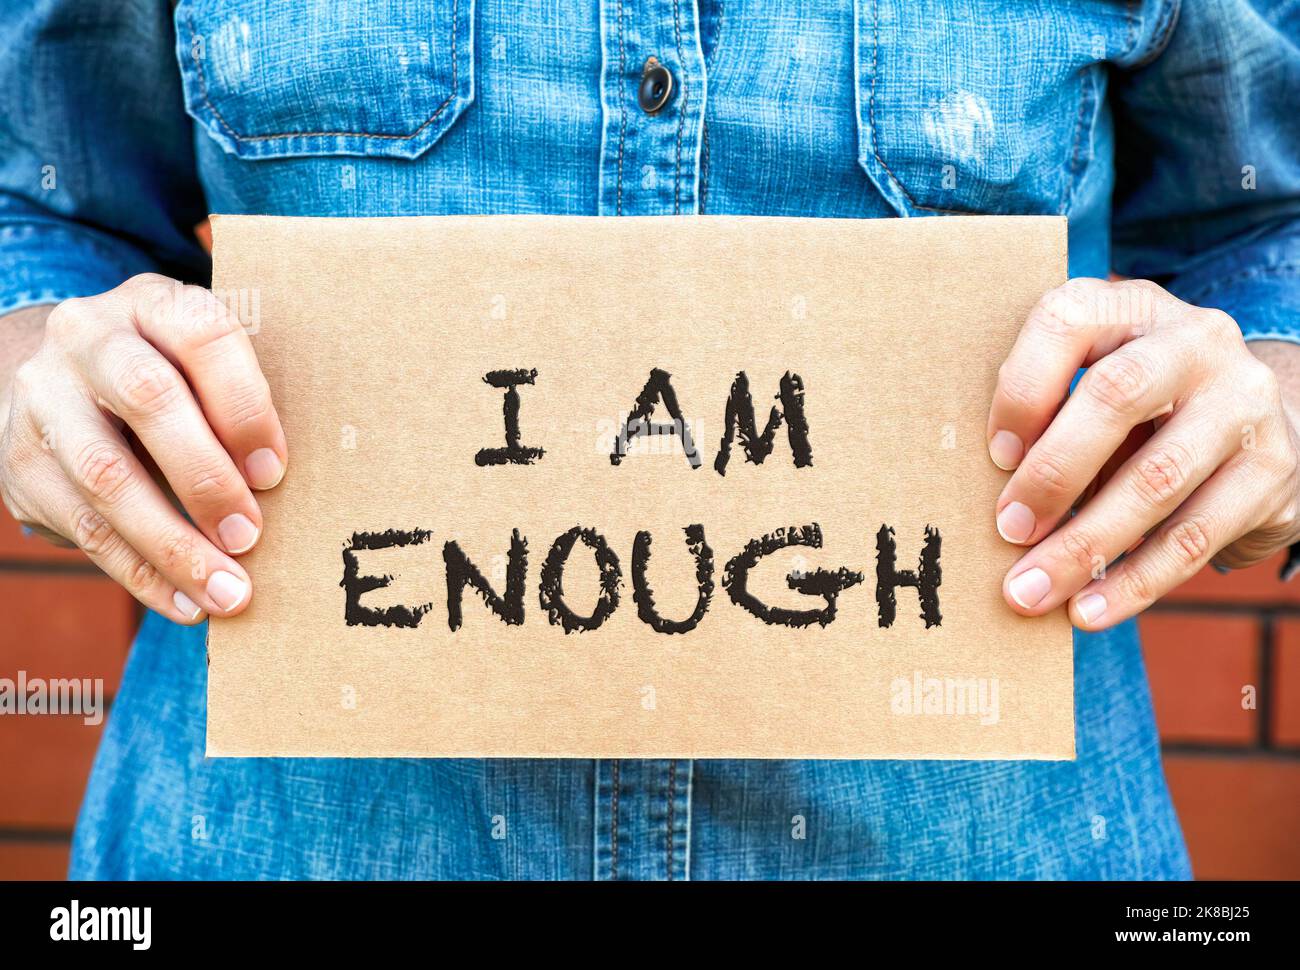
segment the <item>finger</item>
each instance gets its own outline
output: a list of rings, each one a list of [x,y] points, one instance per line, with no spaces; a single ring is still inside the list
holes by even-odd
[[[1107,460],[1098,474],[1090,483],[1076,502],[1076,507],[1080,507],[1093,498],[1110,478],[1150,439],[1156,429],[1156,422],[1142,424],[1132,430],[1121,445]]]
[[[997,526],[1004,539],[1017,544],[1035,544],[1047,535],[1138,426],[1170,411],[1199,380],[1199,348],[1177,330],[1167,329],[1127,344],[1091,365],[1059,413],[1030,449],[1005,486],[995,506]]]
[[[206,612],[186,594],[171,583],[122,538],[116,530],[80,496],[68,486],[59,497],[60,510],[56,515],[70,539],[96,565],[146,607],[181,625],[192,625],[206,620]]]
[[[186,376],[213,431],[253,489],[264,490],[276,486],[283,476],[287,461],[286,440],[271,395],[248,335],[236,315],[208,290],[167,281],[164,287],[156,282],[133,289],[134,317],[140,333]]]
[[[93,353],[83,353],[79,365],[101,405],[123,420],[161,472],[179,501],[203,534],[233,556],[247,552],[256,542],[262,529],[262,516],[256,500],[221,443],[217,439],[180,373],[152,346],[133,332],[109,336]]]
[[[106,520],[109,526],[168,582],[206,612],[231,616],[245,608],[251,595],[251,584],[245,571],[234,560],[214,546],[170,504],[108,419],[84,400],[78,409],[67,395],[54,394],[47,400],[64,415],[52,452],[68,479],[82,495],[84,503]]]
[[[1184,413],[1168,424],[1122,466],[1089,503],[1038,544],[1009,571],[1003,583],[1004,597],[1013,608],[1025,615],[1039,615],[1054,609],[1090,582],[1105,574],[1106,567],[1142,540],[1147,533],[1161,524],[1241,446],[1235,431],[1206,406],[1201,413]]]
[[[1047,293],[1031,311],[1009,355],[1000,368],[987,424],[987,440],[992,461],[1006,471],[1017,468],[1028,450],[1048,426],[1060,406],[1078,369],[1151,329],[1166,301],[1177,303],[1156,285],[1143,281],[1110,282],[1079,277]]]
[[[27,527],[61,546],[80,548],[88,558],[147,607],[178,623],[189,624],[200,622],[205,614],[190,598],[165,581],[102,517],[89,506],[64,475],[47,448],[37,452],[28,451],[25,466],[28,473],[18,482],[11,482],[18,494],[7,498],[6,504]]]
[[[1073,596],[1069,604],[1070,621],[1081,630],[1102,630],[1138,614],[1170,590],[1191,578],[1210,561],[1216,552],[1252,530],[1260,522],[1260,513],[1250,497],[1257,493],[1258,472],[1245,461],[1235,460],[1224,466],[1195,492],[1179,511],[1149,537],[1137,550]]]

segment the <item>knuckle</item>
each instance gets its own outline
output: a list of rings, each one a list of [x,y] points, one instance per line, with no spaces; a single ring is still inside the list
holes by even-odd
[[[174,285],[175,281],[160,274],[148,272],[135,275],[129,278],[122,284],[123,288],[142,289],[163,286],[169,287]]]
[[[1183,571],[1190,571],[1198,568],[1209,559],[1213,551],[1210,526],[1208,522],[1196,516],[1192,516],[1177,523],[1169,530],[1169,547],[1179,566]]]
[[[232,394],[225,406],[229,432],[239,433],[247,429],[256,429],[265,422],[272,412],[269,389],[263,386],[254,386]]]
[[[1240,388],[1247,401],[1253,403],[1257,409],[1270,413],[1277,411],[1282,399],[1280,382],[1272,368],[1260,361],[1252,357],[1241,380]]]
[[[1141,608],[1153,602],[1157,597],[1157,588],[1155,580],[1147,568],[1131,561],[1120,571],[1117,580],[1121,594],[1126,601]]]
[[[98,441],[83,448],[75,461],[75,472],[79,486],[93,500],[106,505],[113,505],[121,498],[131,479],[131,463],[121,449],[108,442]]]
[[[1196,319],[1201,325],[1214,336],[1238,342],[1242,342],[1240,329],[1233,317],[1221,310],[1212,308],[1198,308]]]
[[[121,581],[124,588],[138,599],[144,600],[161,581],[161,576],[158,570],[153,564],[142,558],[136,557],[126,570]]]
[[[187,573],[190,568],[195,544],[191,536],[184,532],[172,532],[165,535],[157,545],[156,553],[158,566],[165,572],[170,574]]]
[[[1086,301],[1077,287],[1066,285],[1050,291],[1041,298],[1029,315],[1029,323],[1036,328],[1050,334],[1062,336],[1087,322]]]
[[[1069,490],[1069,483],[1064,464],[1061,460],[1050,454],[1032,454],[1028,461],[1020,466],[1025,478],[1031,488],[1050,500],[1058,500],[1067,497]]]
[[[1005,364],[999,374],[999,389],[1005,401],[1017,410],[1030,411],[1040,406],[1042,397],[1041,383],[1022,370],[1009,368]]]
[[[72,514],[69,534],[75,544],[92,558],[102,556],[112,548],[116,537],[115,531],[101,515],[88,506],[81,506]]]
[[[182,292],[176,312],[175,323],[179,330],[181,342],[191,350],[196,350],[241,330],[240,326],[225,306],[208,290],[195,286],[185,286]]]
[[[1093,400],[1107,410],[1122,415],[1128,415],[1136,409],[1151,381],[1150,367],[1134,353],[1110,354],[1096,362],[1086,373],[1081,383]]]
[[[57,343],[62,343],[86,325],[92,314],[91,298],[71,298],[56,305],[45,320],[44,332],[47,337]]]
[[[1149,505],[1162,507],[1174,501],[1186,486],[1193,463],[1192,455],[1185,446],[1171,441],[1153,450],[1139,461],[1135,467],[1132,483],[1139,496]]]
[[[228,461],[217,461],[196,469],[189,477],[188,495],[197,500],[217,499],[227,496],[236,484],[236,476]]]
[[[1288,499],[1281,507],[1273,517],[1274,523],[1278,531],[1284,536],[1294,536],[1298,524],[1300,526],[1300,510],[1295,499]]]
[[[1092,575],[1106,564],[1106,558],[1100,554],[1097,541],[1079,528],[1068,528],[1061,534],[1061,548],[1065,558],[1074,565],[1081,574]]]
[[[164,412],[174,404],[182,391],[181,380],[172,367],[161,357],[146,357],[129,363],[124,374],[118,380],[116,390],[119,401],[124,409],[133,417],[152,417]]]
[[[1137,336],[1150,331],[1157,316],[1156,309],[1158,303],[1172,299],[1164,288],[1147,279],[1132,279],[1108,285],[1102,302],[1099,322],[1108,327],[1120,329]]]
[[[26,402],[30,397],[41,385],[41,378],[37,372],[39,367],[34,356],[22,363],[14,372],[11,378],[10,387],[13,402]]]

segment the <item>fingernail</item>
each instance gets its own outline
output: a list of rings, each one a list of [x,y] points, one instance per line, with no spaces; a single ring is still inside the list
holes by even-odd
[[[1017,501],[1012,501],[997,516],[996,520],[997,528],[1003,539],[1009,542],[1019,544],[1027,542],[1034,531],[1036,523],[1035,516],[1027,506]]]
[[[218,534],[227,552],[233,555],[238,555],[252,548],[259,538],[260,531],[249,518],[239,513],[235,513],[222,520],[218,526]]]
[[[1030,609],[1034,607],[1051,591],[1051,580],[1047,573],[1039,567],[1033,567],[1018,575],[1009,582],[1009,591],[1012,598],[1019,606],[1025,609]]]
[[[1085,624],[1092,625],[1103,615],[1107,607],[1107,602],[1102,594],[1091,593],[1080,597],[1075,604],[1076,610]]]
[[[1013,470],[1019,465],[1024,453],[1024,446],[1020,437],[1014,433],[1006,430],[998,430],[991,439],[988,446],[991,459],[999,468],[1009,471]]]
[[[192,621],[198,618],[202,612],[202,609],[180,590],[176,590],[173,594],[173,603],[177,610],[188,619]]]
[[[244,462],[248,480],[252,488],[262,490],[273,488],[279,483],[284,474],[284,466],[276,452],[269,448],[262,448],[251,453]]]
[[[224,571],[215,571],[210,576],[206,588],[208,596],[224,611],[228,612],[239,606],[247,596],[249,588],[247,583],[234,575]]]

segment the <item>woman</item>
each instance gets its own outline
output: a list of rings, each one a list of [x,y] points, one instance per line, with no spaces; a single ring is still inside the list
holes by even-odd
[[[1187,878],[1189,866],[1162,774],[1133,615],[1211,560],[1231,568],[1261,560],[1297,538],[1295,401],[1300,400],[1300,112],[1299,12],[1261,0],[1060,0],[1031,6],[999,0],[847,0],[796,10],[755,0],[625,0],[553,5],[534,0],[181,1],[43,0],[5,15],[0,152],[2,494],[11,513],[32,527],[76,544],[148,607],[94,770],[74,842],[73,876],[252,878]],[[1072,277],[1145,276],[1160,283],[1080,279],[1043,297],[1003,367],[989,417],[990,458],[1013,473],[990,517],[1025,553],[1003,582],[1008,608],[1033,616],[1067,604],[1076,633],[1077,759],[1074,763],[204,760],[204,619],[243,610],[256,584],[237,561],[261,534],[256,492],[276,487],[292,454],[246,335],[202,286],[209,264],[192,231],[208,211],[340,216],[526,212],[619,215],[714,213],[870,218],[955,213],[1068,214]],[[193,523],[184,520],[148,473],[155,464]],[[1060,404],[1078,367],[1090,367],[1067,405]]]

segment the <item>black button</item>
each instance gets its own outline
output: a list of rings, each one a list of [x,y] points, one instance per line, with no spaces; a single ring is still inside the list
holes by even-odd
[[[645,63],[638,93],[639,106],[648,114],[653,115],[662,109],[671,98],[673,89],[673,78],[671,72],[654,57],[650,57]]]

